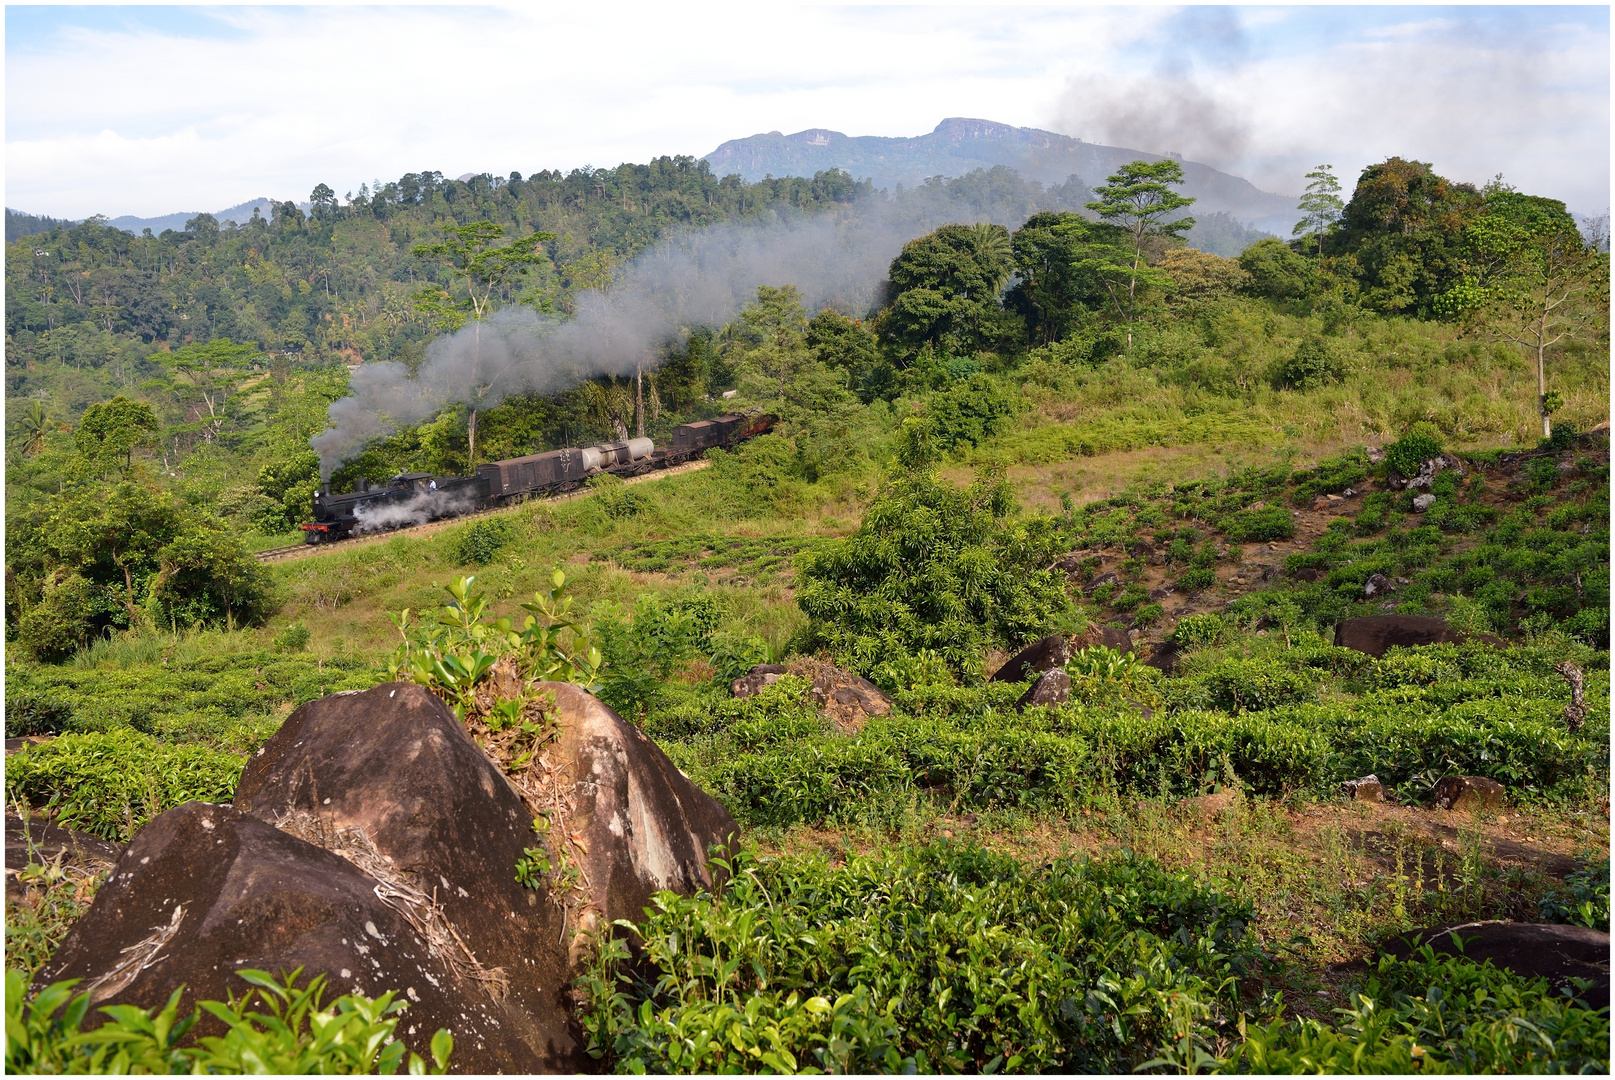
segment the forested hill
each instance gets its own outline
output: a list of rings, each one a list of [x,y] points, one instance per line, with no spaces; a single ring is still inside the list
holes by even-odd
[[[610,169],[448,180],[436,172],[409,174],[372,192],[364,186],[343,206],[327,186],[316,187],[307,214],[289,201],[239,228],[203,213],[184,228],[141,237],[94,218],[75,226],[60,222],[8,246],[6,262],[7,397],[12,400],[45,391],[66,419],[88,404],[163,374],[152,353],[219,338],[258,343],[265,352],[312,364],[417,358],[433,330],[409,298],[434,271],[410,255],[411,245],[438,241],[442,225],[491,219],[521,236],[536,230],[555,234],[545,245],[546,265],[528,276],[523,294],[504,298],[568,309],[571,291],[603,284],[614,267],[652,244],[671,227],[703,225],[788,207],[809,211],[852,200],[871,190],[838,173],[752,184],[715,176],[706,164],[682,156]]]

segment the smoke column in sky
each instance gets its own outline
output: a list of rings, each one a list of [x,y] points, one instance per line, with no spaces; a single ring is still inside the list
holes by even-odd
[[[555,394],[599,375],[629,376],[640,365],[653,368],[667,345],[679,343],[692,327],[718,325],[731,320],[762,285],[796,285],[810,313],[827,306],[859,314],[872,306],[876,290],[904,243],[945,223],[988,221],[1018,225],[1039,201],[1050,201],[1035,184],[1020,182],[978,185],[967,198],[957,185],[921,187],[890,200],[877,195],[815,216],[776,217],[766,222],[724,223],[674,236],[637,257],[607,290],[577,293],[575,317],[562,321],[514,306],[431,343],[415,378],[398,362],[363,364],[351,376],[349,395],[329,406],[329,428],[310,441],[320,458],[322,480],[371,441],[406,426],[424,422],[452,403],[489,409],[515,393]]]

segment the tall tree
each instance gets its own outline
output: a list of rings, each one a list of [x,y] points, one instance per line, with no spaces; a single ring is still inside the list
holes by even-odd
[[[1104,263],[1123,266],[1122,243],[1127,237],[1118,226],[1094,222],[1073,213],[1042,212],[1032,215],[1013,236],[1014,271],[1019,280],[1006,296],[1006,304],[1020,312],[1033,343],[1048,344],[1065,338],[1086,310],[1114,306],[1120,314],[1121,310],[1107,289],[1105,279],[1094,272],[1094,255],[1102,249],[1109,255]]]
[[[495,292],[504,289],[547,258],[538,245],[555,238],[551,233],[535,232],[503,246],[494,246],[505,235],[505,227],[485,219],[464,225],[445,225],[446,239],[436,244],[412,246],[411,253],[418,258],[439,260],[451,277],[465,287],[466,297],[458,300],[445,290],[424,291],[417,296],[417,307],[435,316],[451,330],[463,325],[468,314],[473,321],[473,347],[476,372],[468,389],[470,412],[468,431],[468,468],[475,468],[476,421],[480,405],[504,371],[484,380],[481,368],[480,323],[493,309]]]
[[[965,355],[989,347],[1000,331],[999,290],[1012,267],[1007,232],[998,226],[944,225],[928,235],[907,243],[888,269],[893,299],[880,318],[880,337],[908,360],[927,344],[943,352]]]
[[[37,398],[30,401],[20,416],[18,426],[19,430],[17,443],[19,454],[24,457],[37,453],[44,448],[47,435],[57,426],[46,404],[43,400]]]
[[[1316,236],[1319,254],[1321,255],[1324,234],[1340,219],[1345,205],[1338,195],[1341,187],[1329,164],[1321,164],[1306,175],[1308,184],[1298,206],[1305,216],[1293,227],[1292,236]]]
[[[207,416],[198,420],[200,431],[204,441],[211,442],[219,436],[228,417],[226,403],[249,367],[263,356],[253,344],[235,344],[228,338],[218,338],[204,344],[188,345],[169,353],[165,365],[174,373],[177,386],[188,387],[190,394],[181,394],[182,398],[195,395],[198,414],[205,408]]]
[[[1094,192],[1098,199],[1085,205],[1104,221],[1122,227],[1129,234],[1132,250],[1128,269],[1125,311],[1129,325],[1136,320],[1137,293],[1146,238],[1152,235],[1179,237],[1195,224],[1193,217],[1171,219],[1171,215],[1191,205],[1196,199],[1180,195],[1173,187],[1184,181],[1180,162],[1169,158],[1157,162],[1135,161],[1125,165]],[[1131,324],[1128,331],[1129,346],[1132,339]]]
[[[132,466],[132,450],[159,428],[157,416],[148,404],[119,395],[107,402],[91,405],[84,413],[75,432],[75,445],[92,471],[100,475],[121,461],[125,468]]]
[[[808,323],[800,292],[793,284],[779,287],[759,286],[756,300],[743,307],[740,316],[740,336],[745,343],[741,361],[774,387],[773,392],[780,399],[786,398],[790,383],[812,356],[805,341]]]
[[[1608,304],[1608,257],[1590,247],[1558,201],[1519,195],[1511,191],[1492,191],[1488,199],[1488,211],[1464,229],[1471,272],[1462,283],[1438,297],[1435,307],[1442,314],[1468,314],[1488,329],[1521,348],[1534,363],[1537,377],[1537,401],[1544,439],[1552,434],[1551,416],[1560,397],[1547,388],[1546,363],[1549,350],[1567,339],[1587,331],[1594,313]]]

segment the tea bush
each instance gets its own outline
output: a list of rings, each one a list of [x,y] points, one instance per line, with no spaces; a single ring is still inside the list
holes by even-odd
[[[1607,856],[1601,863],[1591,864],[1566,875],[1562,887],[1549,892],[1539,904],[1540,917],[1546,922],[1574,924],[1608,932],[1610,923],[1610,896],[1611,886],[1610,861]]]
[[[375,668],[368,662],[321,658],[304,653],[249,652],[120,667],[75,668],[25,664],[9,665],[6,674],[6,736],[131,729],[175,742],[193,742],[238,752],[248,752],[269,736],[292,707],[334,692],[373,686]]]
[[[1525,978],[1459,957],[1435,956],[1428,946],[1407,962],[1383,957],[1334,1023],[1301,1018],[1248,1027],[1241,1042],[1224,1058],[1205,1057],[1198,1063],[1220,1073],[1446,1073],[1469,1074],[1522,1073],[1608,1073],[1610,1039],[1608,1009],[1594,1010],[1554,992],[1546,980]],[[1192,1055],[1171,1055],[1170,1063],[1195,1065]]]
[[[593,1052],[619,1071],[747,1071],[804,1066],[837,1071],[1126,1071],[1139,1064],[1184,1021],[1174,1004],[1190,998],[1202,1006],[1192,1026],[1208,1036],[1233,1019],[1239,978],[1258,970],[1262,959],[1247,929],[1250,908],[1146,860],[1117,855],[1096,863],[1057,860],[1038,872],[978,848],[943,844],[852,858],[834,868],[821,858],[758,859],[742,854],[723,893],[686,898],[664,891],[637,930],[644,959],[630,966],[620,940],[605,949],[580,984],[588,998],[580,1013]]]
[[[1439,432],[1430,424],[1422,422],[1414,425],[1402,437],[1385,447],[1385,464],[1388,469],[1404,477],[1416,477],[1422,463],[1441,454],[1443,449]]]
[[[1230,712],[1261,711],[1311,700],[1316,694],[1316,681],[1277,660],[1263,659],[1231,659],[1220,662],[1204,674],[1196,677],[1208,689],[1211,702],[1217,707]]]
[[[6,989],[7,1073],[394,1074],[406,1061],[407,1047],[394,1037],[401,1013],[410,1006],[391,991],[374,998],[349,993],[323,1005],[326,976],[319,975],[300,988],[301,967],[279,979],[247,967],[236,973],[253,988],[228,1002],[201,1001],[183,1018],[178,1008],[184,987],[176,988],[164,1007],[145,1009],[130,1005],[107,1006],[97,1010],[109,1018],[89,1031],[81,1030],[90,1008],[89,994],[71,994],[79,979],[57,982],[30,996],[22,972],[8,968]],[[448,1029],[439,1029],[431,1040],[432,1074],[445,1073],[452,1053],[453,1039]],[[224,1034],[187,1039],[204,1012],[223,1024]],[[410,1074],[427,1073],[427,1065],[417,1054],[407,1053]]]
[[[29,746],[8,758],[5,777],[7,796],[53,813],[57,824],[112,840],[127,841],[136,829],[158,814],[189,801],[224,802],[232,798],[245,759],[194,745],[168,745],[128,728],[98,732],[65,734],[47,743]]]

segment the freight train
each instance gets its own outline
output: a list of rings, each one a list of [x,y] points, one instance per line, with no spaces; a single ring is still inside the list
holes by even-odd
[[[577,488],[596,475],[635,476],[689,462],[713,448],[728,448],[770,430],[777,421],[774,416],[733,413],[674,428],[668,446],[658,449],[648,437],[578,448],[567,448],[479,465],[471,476],[438,477],[425,473],[401,473],[379,486],[360,478],[354,491],[334,495],[326,484],[312,497],[312,522],[302,525],[308,545],[333,542],[361,533],[379,532],[462,515]]]

